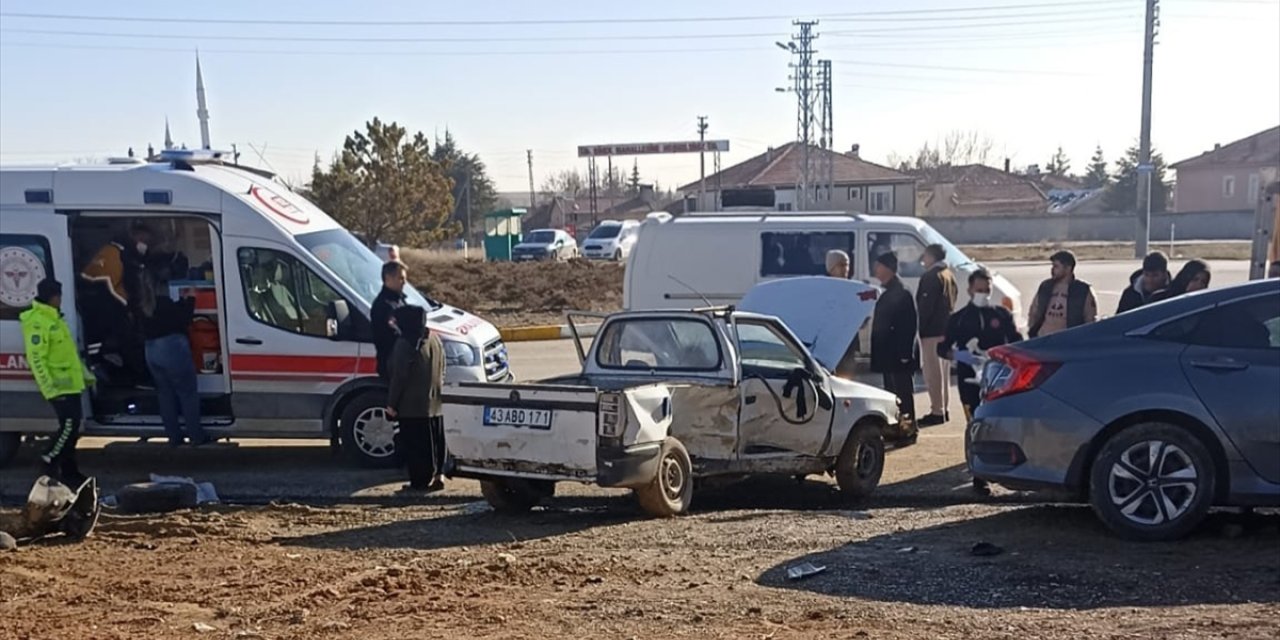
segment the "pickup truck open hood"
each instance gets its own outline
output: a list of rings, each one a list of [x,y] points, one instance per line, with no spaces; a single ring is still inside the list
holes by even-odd
[[[845,354],[863,324],[873,311],[880,289],[864,283],[821,276],[809,276],[768,281],[758,284],[747,293],[738,306],[739,310],[775,316],[782,320],[809,349],[815,358],[832,372]]]

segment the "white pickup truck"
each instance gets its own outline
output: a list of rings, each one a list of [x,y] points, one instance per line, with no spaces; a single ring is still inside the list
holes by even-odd
[[[800,325],[810,328],[805,342],[776,316],[725,308],[696,310],[622,312],[604,317],[594,339],[576,338],[582,373],[528,384],[455,384],[445,389],[445,432],[451,459],[450,476],[480,479],[484,496],[495,509],[506,512],[526,511],[553,494],[555,482],[570,481],[634,489],[643,510],[660,517],[683,513],[690,507],[695,479],[718,476],[834,474],[842,492],[854,500],[869,495],[879,483],[887,444],[900,447],[915,442],[914,429],[900,426],[896,397],[880,389],[830,375],[873,304],[875,289],[859,283],[825,278],[804,278],[759,285],[778,295],[755,296],[785,310]],[[829,354],[821,363],[813,353]]]

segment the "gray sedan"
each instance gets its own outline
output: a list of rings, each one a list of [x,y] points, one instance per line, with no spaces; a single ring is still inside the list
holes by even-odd
[[[983,402],[966,431],[966,459],[975,477],[1013,487],[1067,489],[1088,500],[1104,523],[1121,536],[1143,540],[1173,539],[1189,533],[1214,505],[1257,506],[1280,505],[1280,280],[1273,279],[1189,294],[1051,336],[992,350],[983,372]]]

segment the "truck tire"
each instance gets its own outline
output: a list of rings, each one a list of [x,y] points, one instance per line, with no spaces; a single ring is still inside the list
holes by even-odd
[[[641,508],[647,513],[656,517],[671,517],[685,513],[691,505],[694,484],[690,457],[684,445],[677,439],[668,436],[662,443],[657,472],[654,479],[648,484],[635,490]]]
[[[536,481],[513,478],[481,480],[481,490],[483,496],[496,512],[506,514],[519,514],[527,512],[544,500],[554,495],[555,483],[550,481]]]
[[[344,452],[350,460],[361,466],[372,468],[394,467],[397,462],[395,447],[396,424],[386,414],[386,391],[379,389],[371,389],[359,393],[347,403],[340,415],[340,439]]]
[[[13,432],[4,432],[0,434],[0,468],[5,468],[16,456],[21,449],[22,441],[22,434]]]
[[[145,482],[125,485],[116,492],[117,508],[122,513],[130,514],[153,513],[165,513],[182,509],[196,508],[197,504],[197,487],[191,484]]]
[[[870,496],[877,486],[883,473],[885,457],[885,444],[877,424],[864,422],[856,425],[849,434],[836,462],[835,475],[842,494],[848,499],[853,501],[862,500]]]
[[[1200,438],[1182,427],[1164,423],[1142,423],[1122,430],[1107,440],[1094,459],[1090,472],[1089,495],[1093,509],[1106,526],[1117,535],[1136,541],[1161,541],[1177,539],[1188,534],[1204,519],[1214,500],[1217,474],[1214,459]]]

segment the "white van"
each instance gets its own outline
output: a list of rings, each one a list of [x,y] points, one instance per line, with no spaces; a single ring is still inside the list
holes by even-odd
[[[899,276],[912,292],[924,270],[919,261],[927,244],[941,244],[947,251],[946,261],[955,272],[959,294],[956,308],[968,303],[967,277],[981,267],[922,220],[916,218],[842,213],[706,213],[674,217],[661,212],[650,214],[641,227],[624,279],[624,306],[629,310],[688,308],[692,306],[736,304],[758,282],[778,278],[825,274],[825,257],[828,250],[840,249],[851,255],[851,278],[874,284],[871,267],[874,258],[888,249],[896,252],[900,263]],[[1009,309],[1017,319],[1022,317],[1021,295],[1007,279],[993,272],[993,302]]]
[[[18,316],[31,303],[39,280],[51,276],[64,284],[62,308],[75,338],[96,365],[116,373],[102,376],[85,401],[84,435],[164,437],[150,376],[127,364],[139,360],[140,345],[95,327],[101,315],[93,313],[94,285],[79,275],[100,248],[142,223],[152,231],[155,252],[182,254],[187,271],[173,274],[171,293],[196,297],[196,321],[191,332],[205,428],[215,438],[328,438],[360,462],[376,465],[392,461],[394,425],[385,416],[385,387],[378,379],[368,316],[372,300],[381,288],[381,260],[336,221],[263,171],[222,164],[215,153],[182,151],[165,154],[162,162],[0,169],[0,394],[0,465],[15,452],[23,434],[54,432],[54,415],[40,395],[26,361]],[[409,302],[429,307],[429,328],[444,337],[449,381],[495,382],[510,380],[506,349],[495,326],[463,311],[429,299],[407,286]],[[109,354],[110,343],[131,344]]]
[[[639,221],[631,220],[623,221],[607,220],[601,222],[594,228],[583,242],[582,249],[583,256],[589,259],[610,260],[620,262],[626,259],[630,254],[636,242],[640,225]]]

